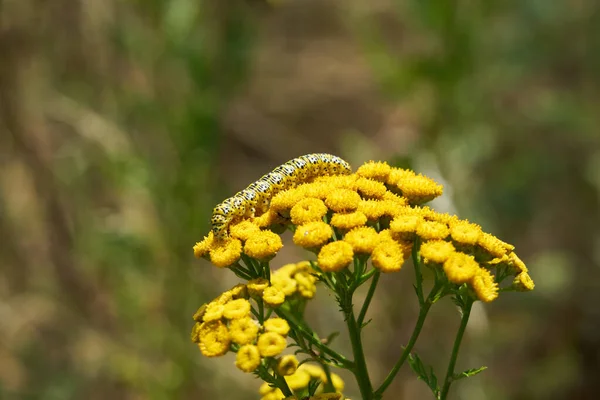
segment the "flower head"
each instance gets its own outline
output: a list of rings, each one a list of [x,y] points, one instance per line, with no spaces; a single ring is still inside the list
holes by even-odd
[[[442,264],[456,251],[452,243],[441,240],[434,240],[432,241],[428,241],[422,244],[420,250],[420,255],[424,258],[426,263],[433,263]]]
[[[254,342],[258,334],[259,327],[256,321],[249,317],[245,317],[243,318],[235,319],[230,322],[229,329],[230,337],[233,342],[242,345]]]
[[[247,285],[248,291],[250,295],[257,296],[262,296],[264,290],[269,287],[270,284],[268,280],[263,278],[255,278],[257,279],[250,280]]]
[[[264,328],[266,332],[274,332],[286,337],[290,329],[288,322],[284,319],[280,318],[269,318],[264,323]]]
[[[251,236],[259,232],[260,232],[260,228],[254,223],[249,220],[242,220],[241,222],[234,224],[230,226],[230,235],[234,238],[244,241],[248,240]]]
[[[423,221],[421,217],[416,215],[399,215],[394,218],[390,223],[390,231],[398,237],[405,240],[410,240],[414,239],[417,228],[422,221]]]
[[[237,299],[229,302],[224,306],[223,312],[223,316],[228,319],[233,319],[247,317],[250,313],[251,305],[249,301],[245,299]]]
[[[386,186],[382,183],[375,180],[364,178],[359,178],[355,184],[357,189],[364,197],[374,199],[379,199],[383,198],[387,190]]]
[[[261,356],[266,357],[274,357],[278,355],[285,349],[287,345],[285,337],[277,333],[273,332],[265,332],[259,336],[257,343],[258,349]]]
[[[198,345],[202,354],[207,357],[216,357],[221,356],[227,353],[231,342],[228,330],[224,323],[220,321],[214,321],[207,324],[203,324],[199,330],[199,340]]]
[[[327,208],[322,200],[313,198],[306,198],[301,200],[292,207],[290,213],[292,222],[296,225],[301,225],[309,222],[320,221],[327,212]]]
[[[339,212],[352,211],[356,210],[361,200],[360,195],[356,192],[352,190],[340,188],[332,190],[327,196],[325,200],[325,204],[327,207],[335,212]]]
[[[479,269],[479,265],[472,256],[459,252],[454,252],[448,257],[443,266],[444,271],[449,281],[458,284],[469,282],[477,273]]]
[[[490,302],[494,300],[498,297],[498,285],[495,281],[494,277],[487,269],[483,268],[478,268],[476,275],[472,279],[471,284],[479,300],[486,302]]]
[[[298,227],[295,232],[293,238],[293,242],[298,245],[305,248],[317,248],[327,243],[333,234],[333,230],[331,226],[321,221],[316,221],[307,223]]]
[[[277,366],[277,370],[278,374],[282,376],[286,376],[291,375],[296,372],[299,363],[295,355],[285,355],[279,359]]]
[[[342,241],[337,241],[328,244],[322,247],[318,255],[318,263],[320,268],[325,272],[333,272],[342,270],[344,268],[352,261],[354,254],[352,247],[349,243]]]
[[[212,231],[210,231],[208,235],[208,236],[203,237],[205,238],[201,241],[196,243],[196,244],[193,248],[195,257],[199,258],[203,257],[208,254],[213,245],[213,244],[215,240],[214,235]]]
[[[372,260],[373,266],[384,272],[396,272],[401,269],[405,259],[405,250],[399,243],[392,241],[393,242],[381,243],[372,251]]]
[[[334,213],[332,217],[330,222],[331,226],[335,227],[342,230],[350,230],[356,227],[363,226],[367,223],[367,218],[364,213],[358,211],[347,213]]]
[[[449,230],[446,224],[441,223],[436,221],[421,221],[417,227],[416,234],[424,240],[428,240],[445,239],[449,234]]]
[[[244,246],[244,253],[253,258],[260,260],[268,260],[275,256],[278,251],[283,247],[282,241],[280,236],[270,231],[259,231],[248,238]]]
[[[271,286],[263,291],[262,297],[265,303],[271,307],[275,307],[281,305],[285,300],[285,293],[277,287]]]
[[[513,282],[513,286],[516,290],[521,291],[530,291],[534,289],[535,285],[533,281],[529,275],[526,271],[523,271],[516,276]]]
[[[233,238],[227,238],[221,241],[215,241],[209,252],[211,263],[220,268],[227,267],[238,261],[241,255],[242,249],[242,245],[240,240]]]
[[[248,373],[253,371],[257,369],[260,365],[261,359],[258,348],[257,346],[250,344],[245,344],[239,348],[237,353],[235,365],[241,370]]]
[[[458,220],[450,222],[450,234],[453,240],[460,244],[467,245],[471,246],[476,244],[482,232],[480,227],[478,225],[470,223],[467,221],[461,220]]]
[[[388,184],[396,188],[401,192],[403,196],[407,198],[411,204],[421,204],[429,201],[441,195],[443,191],[443,187],[432,179],[420,174],[418,175],[412,171],[408,170],[394,168],[390,173],[387,180]]]
[[[360,227],[352,230],[345,235],[343,240],[351,245],[355,254],[358,253],[366,253],[370,254],[373,250],[379,243],[379,236],[377,232],[373,228],[369,227]]]
[[[383,162],[378,162],[370,161],[357,168],[356,175],[367,178],[376,180],[382,182],[386,182],[392,169],[387,163]]]

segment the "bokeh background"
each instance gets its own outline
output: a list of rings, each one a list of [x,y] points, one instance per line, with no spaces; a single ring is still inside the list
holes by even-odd
[[[594,0],[271,0],[0,0],[0,399],[256,399],[259,382],[234,368],[232,356],[217,360],[203,358],[188,338],[194,310],[236,282],[234,275],[193,258],[191,246],[205,235],[212,206],[279,164],[304,153],[330,151],[357,165],[369,159],[385,160],[427,174],[445,184],[445,195],[433,203],[438,210],[456,213],[513,244],[529,266],[537,287],[533,293],[503,293],[496,302],[474,310],[457,367],[489,366],[483,374],[453,386],[453,399],[596,399],[600,371],[600,3]],[[417,314],[410,267],[384,278],[372,308],[373,324],[364,331],[372,380],[380,383],[407,340]],[[442,374],[458,322],[458,314],[448,299],[435,307],[416,350]],[[311,321],[323,337],[341,322],[332,299],[323,292],[309,309]],[[426,388],[405,367],[391,388],[388,399],[430,398]],[[278,262],[299,261],[307,256],[287,245]],[[358,399],[356,387],[349,382],[346,393]],[[342,337],[338,348],[348,350]]]

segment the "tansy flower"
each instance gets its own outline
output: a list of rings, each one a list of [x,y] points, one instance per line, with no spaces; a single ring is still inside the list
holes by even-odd
[[[234,238],[244,241],[248,240],[253,234],[260,232],[260,228],[254,223],[248,220],[244,220],[236,224],[230,226],[230,235]]]
[[[343,240],[351,245],[353,249],[354,253],[371,253],[375,247],[379,244],[379,237],[377,232],[373,228],[369,227],[360,227],[352,230],[345,235]]]
[[[207,305],[203,317],[203,321],[206,322],[215,321],[221,319],[223,316],[224,306],[225,305],[214,302],[212,302]]]
[[[383,183],[373,180],[365,178],[359,178],[355,184],[357,191],[361,193],[365,197],[375,199],[380,199],[384,196],[387,191],[386,187]]]
[[[250,313],[251,305],[249,301],[245,299],[236,299],[238,300],[233,300],[224,305],[223,316],[228,319],[233,319],[247,317]]]
[[[259,391],[258,391],[261,396],[264,396],[274,391],[276,389],[271,386],[270,386],[268,382],[263,382],[259,388]]]
[[[244,372],[252,372],[257,369],[260,365],[261,359],[257,345],[247,344],[240,347],[237,353],[235,365]]]
[[[282,376],[286,376],[291,375],[296,372],[299,363],[295,355],[285,355],[279,359],[277,366],[277,373]]]
[[[266,304],[272,307],[280,306],[285,300],[285,293],[276,287],[270,286],[263,291],[262,297]]]
[[[248,293],[247,288],[245,284],[238,284],[232,288],[227,292],[231,295],[232,299],[246,298],[248,297]]]
[[[235,319],[230,322],[229,329],[230,337],[233,342],[242,345],[254,342],[258,334],[259,327],[256,321],[249,317],[245,317],[243,318]]]
[[[275,195],[272,199],[270,205],[270,209],[276,212],[289,211],[299,201],[304,198],[299,186],[295,188],[280,192]]]
[[[284,398],[284,394],[283,393],[280,389],[277,388],[263,396],[260,400],[280,400]]]
[[[307,184],[301,186],[301,191],[304,197],[309,197],[321,199],[325,199],[331,191],[331,187],[327,184],[325,180],[323,181],[314,182]]]
[[[325,204],[327,207],[335,212],[353,211],[356,210],[361,200],[360,195],[354,191],[347,189],[335,189],[330,191],[325,200]]]
[[[268,260],[275,256],[275,255],[283,246],[280,236],[270,231],[261,231],[256,233],[255,233],[245,242],[244,249],[244,253],[253,258],[260,260]]]
[[[509,263],[513,269],[517,271],[517,274],[523,272],[528,272],[528,269],[525,264],[515,253],[511,252],[508,256],[509,259]]]
[[[515,290],[522,291],[530,291],[534,289],[535,285],[533,281],[527,272],[523,271],[516,276],[513,282],[513,287],[517,289]]]
[[[316,280],[315,276],[307,272],[299,272],[294,275],[294,279],[297,283],[298,291],[302,297],[307,298],[312,298],[316,291],[316,287],[314,283]]]
[[[227,327],[221,321],[216,321],[212,323],[211,329],[207,329],[204,331],[200,328],[199,341],[198,345],[202,354],[207,357],[216,357],[224,355],[229,349],[230,343],[230,336]]]
[[[334,373],[331,373],[331,382],[337,392],[342,392],[345,387],[345,383],[344,382],[340,376]]]
[[[274,332],[265,332],[259,336],[257,343],[258,348],[261,356],[266,357],[274,357],[278,355],[286,348],[287,344],[286,339],[281,335]]]
[[[195,246],[193,248],[195,257],[200,258],[208,254],[213,245],[214,241],[214,235],[212,231],[210,231],[208,235],[204,237],[204,238],[201,242],[197,242]]]
[[[421,222],[424,222],[421,217],[414,215],[399,215],[394,218],[390,223],[390,231],[398,237],[405,240],[410,240],[414,239],[417,228]]]
[[[416,234],[424,240],[429,240],[444,239],[449,236],[449,231],[448,227],[444,224],[439,222],[433,221],[421,221],[417,227]]]
[[[264,323],[264,328],[266,332],[274,332],[280,335],[286,337],[290,329],[288,322],[284,319],[280,318],[269,318]]]
[[[282,274],[277,275],[273,274],[271,277],[271,285],[276,288],[283,292],[285,296],[289,296],[296,292],[297,288],[297,280],[293,279],[288,275]]]
[[[387,180],[388,184],[395,187],[401,191],[402,195],[408,199],[411,204],[420,204],[431,200],[441,195],[443,191],[442,186],[437,183],[432,179],[421,174],[417,175],[412,171],[399,169],[394,168],[390,173]]]
[[[248,281],[247,288],[250,295],[257,296],[262,296],[264,290],[269,287],[269,281],[263,278],[258,278]]]
[[[471,285],[477,296],[480,301],[486,302],[490,302],[498,297],[498,285],[495,281],[493,276],[487,269],[483,268],[478,268],[476,275],[472,278]]]
[[[453,252],[444,263],[443,266],[444,271],[449,281],[458,284],[462,284],[471,280],[477,273],[480,269],[479,265],[472,256],[459,252]]]
[[[395,240],[390,229],[385,229],[383,230],[382,230],[378,233],[379,239],[380,244],[387,243],[395,242]]]
[[[225,240],[216,242],[214,244],[210,250],[209,254],[211,263],[216,266],[221,268],[230,266],[239,260],[242,250],[242,245],[240,240],[232,238],[226,238]]]
[[[400,270],[404,262],[404,250],[398,243],[394,242],[381,243],[373,250],[371,258],[373,266],[384,272],[396,272]]]
[[[478,225],[470,223],[468,221],[456,220],[449,223],[450,230],[450,235],[454,241],[464,245],[475,245],[482,233],[481,229]]]
[[[427,264],[429,262],[440,264],[444,263],[455,251],[454,246],[449,242],[441,240],[436,240],[432,241],[428,241],[422,244],[420,248],[420,254]]]
[[[370,220],[376,220],[382,217],[387,211],[386,206],[384,203],[378,200],[362,200],[359,204],[357,211],[361,212]]]
[[[286,384],[287,382],[289,388],[294,391],[299,391],[307,387],[310,381],[310,375],[302,369],[298,369],[296,372],[288,376],[285,376]]]
[[[318,255],[318,263],[321,269],[325,272],[332,272],[339,271],[346,267],[352,260],[354,255],[352,247],[349,243],[342,241],[337,241],[328,244],[322,247]]]
[[[387,163],[383,162],[378,162],[370,161],[357,168],[356,175],[367,178],[376,180],[382,182],[386,182],[392,169]]]
[[[293,236],[293,242],[298,245],[305,248],[313,248],[322,246],[329,241],[333,234],[333,229],[327,224],[321,221],[315,221],[299,226],[296,230]]]
[[[321,221],[328,211],[322,200],[311,198],[306,198],[301,200],[292,207],[290,214],[292,222],[296,225],[301,225],[310,222],[317,221]]]
[[[493,235],[485,232],[482,232],[478,239],[477,244],[485,251],[493,257],[501,257],[507,253],[507,248],[505,247],[505,243]]]
[[[359,226],[363,226],[367,223],[367,218],[363,213],[359,211],[348,213],[334,213],[331,219],[330,224],[332,226],[342,230],[349,230]]]
[[[384,215],[390,216],[392,218],[403,215],[405,215],[405,211],[406,207],[404,204],[397,202],[393,200],[384,200],[382,201],[382,205],[384,208]]]
[[[276,223],[276,222],[280,221],[280,217],[278,213],[273,209],[271,208],[261,215],[252,219],[252,223],[261,228],[265,228],[270,226]]]

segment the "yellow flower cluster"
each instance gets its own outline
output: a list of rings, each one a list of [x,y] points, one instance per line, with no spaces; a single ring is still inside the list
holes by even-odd
[[[236,351],[236,367],[245,372],[253,372],[258,368],[265,357],[278,357],[287,346],[286,338],[290,328],[286,320],[279,318],[271,318],[266,320],[262,327],[252,316],[250,298],[252,294],[256,292],[258,283],[245,285],[240,284],[225,292],[209,303],[200,307],[193,317],[196,322],[193,327],[191,337],[193,342],[197,343],[202,354],[208,357],[215,357],[222,356],[231,350]],[[281,369],[289,374],[293,373],[296,369],[289,366],[294,362],[284,356],[280,361]],[[263,289],[263,292],[270,288],[267,283]]]
[[[316,285],[317,277],[309,262],[306,261],[294,264],[288,264],[283,266],[271,274],[271,285],[284,293],[285,297],[294,296],[296,295],[306,299],[310,299],[314,297],[316,290]]]
[[[331,372],[331,382],[337,393],[322,393],[324,389],[324,384],[328,382],[326,374],[322,368],[312,364],[304,363],[295,369],[293,373],[285,376],[286,382],[291,391],[298,393],[307,388],[311,380],[319,380],[321,383],[316,391],[316,395],[309,398],[316,400],[339,400],[344,398],[342,392],[345,386],[344,382],[339,375]],[[260,400],[283,400],[285,397],[280,389],[274,388],[265,382],[259,389],[259,394],[262,396]],[[295,399],[295,397],[287,397],[286,399]]]

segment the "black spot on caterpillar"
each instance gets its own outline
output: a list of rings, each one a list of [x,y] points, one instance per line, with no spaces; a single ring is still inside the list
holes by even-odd
[[[267,210],[271,198],[280,191],[308,182],[319,176],[334,175],[346,175],[352,172],[349,163],[334,155],[323,153],[316,153],[298,157],[279,166],[233,196],[223,201],[214,208],[211,220],[211,229],[216,237],[223,238],[228,235],[228,227],[234,219],[244,217],[251,217],[257,214],[262,214]]]

